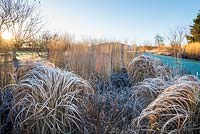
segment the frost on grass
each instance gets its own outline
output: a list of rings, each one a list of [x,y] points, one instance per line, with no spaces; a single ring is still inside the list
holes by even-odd
[[[137,83],[138,82],[140,82],[147,78],[154,78],[161,77],[166,80],[172,79],[171,78],[171,73],[169,69],[165,66],[163,64],[160,60],[149,56],[142,55],[135,58],[129,63],[128,67],[128,71],[130,79],[130,81],[132,84],[133,85]]]
[[[199,102],[200,84],[192,78],[189,76],[185,76],[179,79],[178,78],[178,83],[167,88],[151,103],[143,110],[139,116],[133,120],[133,127],[132,132],[139,133],[137,134],[146,133],[160,134],[171,133],[192,133],[199,132],[199,128],[196,126],[198,126],[200,122],[199,121],[195,121],[194,119],[199,117],[199,115],[194,113],[199,113],[199,108],[198,106]],[[187,77],[187,82],[185,81],[186,79]]]
[[[25,62],[21,62],[18,69],[16,71],[14,75],[16,81],[18,81],[22,79],[23,79],[27,72],[31,71],[33,69],[38,67],[36,66],[41,66],[52,67],[52,68],[56,66],[52,63],[48,62],[41,62],[27,61],[23,61]]]
[[[96,83],[92,83],[95,88],[97,92],[93,95],[89,95],[88,98],[84,102],[87,108],[84,115],[85,123],[88,133],[99,133],[97,134],[103,133],[101,134],[110,133],[120,133],[124,130],[127,129],[133,118],[136,116],[134,111],[138,111],[134,105],[134,101],[132,97],[132,93],[127,85],[128,85],[128,75],[126,71],[120,71],[122,72],[118,72],[111,74],[111,76],[110,81],[107,83],[103,82],[97,78],[95,78]]]
[[[29,134],[38,133],[44,134],[69,133],[75,134],[84,133],[133,133],[143,134],[150,133],[162,134],[169,133],[199,133],[200,120],[199,99],[199,92],[200,88],[199,79],[193,76],[185,76],[178,78],[172,78],[171,73],[159,60],[143,55],[132,60],[128,67],[128,73],[124,71],[116,73],[112,73],[108,82],[100,75],[95,75],[91,80],[91,85],[86,81],[71,72],[61,70],[50,64],[35,62],[29,62],[22,64],[15,74],[16,84],[7,87],[13,87],[5,92],[4,97],[0,96],[1,124],[0,133],[7,132],[9,127],[10,132],[31,133]]]
[[[42,134],[47,133],[51,134],[58,133],[66,133],[74,131],[82,131],[83,121],[81,108],[85,108],[82,106],[83,96],[89,94],[93,94],[94,92],[93,88],[86,81],[74,74],[74,73],[47,66],[41,63],[31,63],[33,64],[22,65],[16,73],[17,82],[12,92],[15,100],[14,108],[18,113],[15,119],[15,128],[19,127],[20,129],[26,133],[40,133]]]
[[[13,118],[15,117],[16,113],[12,108],[14,104],[13,96],[12,96],[10,88],[5,88],[0,90],[0,134],[10,134],[14,133],[13,128],[14,130],[13,125]],[[14,132],[16,133],[19,131],[17,130]]]
[[[148,78],[136,84],[136,85],[131,87],[132,95],[135,101],[134,102],[135,106],[137,106],[137,116],[139,115],[142,110],[146,108],[148,104],[149,104],[155,99],[156,99],[159,94],[166,88],[170,86],[171,82],[165,81],[163,79],[159,78]]]
[[[200,82],[198,78],[196,76],[190,75],[187,75],[177,78],[174,80],[174,84],[185,83],[189,81],[193,81]]]
[[[134,100],[131,100],[130,93],[128,93],[129,90],[124,88],[125,91],[118,93],[114,92],[114,91],[102,94],[89,95],[87,101],[85,101],[87,109],[86,110],[85,117],[86,127],[90,134],[91,133],[101,133],[105,134],[108,133],[120,133],[123,129],[127,128],[133,118],[135,113],[132,111],[135,111],[133,104]]]

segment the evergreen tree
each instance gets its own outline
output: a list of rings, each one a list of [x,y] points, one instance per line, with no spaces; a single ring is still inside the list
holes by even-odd
[[[190,27],[190,34],[192,35],[187,36],[188,43],[189,42],[200,42],[200,10],[196,18],[192,21],[195,23],[191,26]]]

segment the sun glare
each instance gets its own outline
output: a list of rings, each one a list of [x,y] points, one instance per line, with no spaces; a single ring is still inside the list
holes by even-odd
[[[11,37],[13,37],[11,33],[7,31],[6,31],[2,33],[2,38],[6,40],[9,40],[13,38]]]

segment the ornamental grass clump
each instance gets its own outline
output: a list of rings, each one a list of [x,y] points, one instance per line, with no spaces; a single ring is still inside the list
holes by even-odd
[[[82,126],[84,121],[82,117],[82,110],[84,107],[82,102],[85,95],[93,94],[94,92],[93,88],[86,81],[74,74],[74,73],[47,66],[41,63],[29,63],[31,64],[21,66],[16,73],[16,80],[17,82],[14,89],[12,91],[14,97],[15,103],[14,108],[18,113],[15,119],[15,128],[19,128],[25,133],[39,133],[44,134],[71,133],[81,132],[85,129]]]
[[[143,55],[142,55],[135,58],[129,63],[128,67],[128,71],[130,79],[131,84],[133,85],[137,83],[138,82],[140,82],[147,78],[154,78],[161,77],[166,80],[170,80],[172,76],[170,70],[165,66],[163,64],[160,60],[149,56]]]
[[[199,113],[199,108],[198,106],[199,102],[200,84],[196,81],[191,79],[186,82],[187,81],[185,81],[178,83],[167,88],[151,103],[144,109],[138,117],[133,120],[133,127],[132,132],[140,134],[143,133],[159,134],[174,133],[180,133],[178,134],[187,133],[192,133],[199,132],[199,130],[198,126],[200,122],[194,119],[199,117],[200,116],[196,113]],[[183,77],[177,81],[181,81],[181,79],[186,79]],[[187,77],[190,78],[192,77]]]
[[[138,111],[137,115],[139,115],[141,111],[147,107],[152,101],[156,99],[159,94],[166,88],[170,86],[172,82],[166,81],[160,78],[148,78],[142,81],[143,82],[138,82],[136,85],[131,87],[132,94],[132,98],[135,98],[133,99],[137,101],[133,102],[137,105],[138,105],[137,111]]]

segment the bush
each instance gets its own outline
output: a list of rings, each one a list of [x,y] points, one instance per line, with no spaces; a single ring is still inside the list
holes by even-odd
[[[120,133],[127,129],[132,120],[135,116],[136,110],[134,106],[134,101],[132,97],[132,93],[129,88],[128,85],[128,75],[126,71],[122,71],[117,73],[112,73],[109,82],[104,82],[102,81],[100,76],[98,75],[94,75],[93,84],[97,92],[93,95],[89,95],[85,100],[84,102],[87,108],[84,115],[85,115],[85,124],[88,131],[88,133]]]
[[[131,123],[131,119],[133,119],[133,115],[132,111],[134,110],[130,100],[128,102],[127,99],[129,97],[125,98],[125,95],[113,94],[102,94],[104,95],[95,94],[97,95],[89,96],[88,102],[86,102],[86,104],[87,108],[85,121],[87,126],[86,127],[89,133],[119,133]]]
[[[0,133],[3,134],[10,134],[14,133],[14,128],[13,126],[14,118],[16,115],[16,113],[12,108],[14,104],[13,96],[12,96],[10,88],[5,88],[0,91]],[[15,133],[18,133],[19,131],[20,130],[16,130]]]

